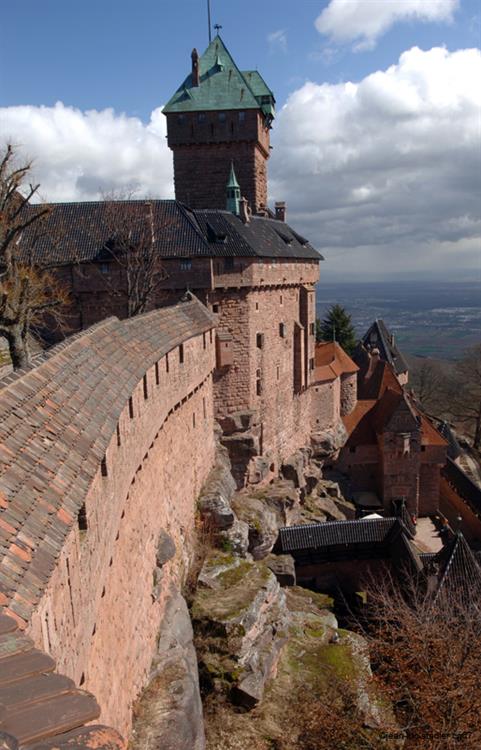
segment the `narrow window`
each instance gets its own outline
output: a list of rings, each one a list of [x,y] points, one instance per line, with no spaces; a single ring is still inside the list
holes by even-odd
[[[169,371],[169,357],[168,352],[165,356],[166,370],[167,374]]]
[[[105,263],[101,263],[100,266],[100,270],[101,274],[106,275],[109,273],[109,264]]]
[[[105,455],[101,461],[101,474],[103,477],[107,477],[108,475],[106,458]]]
[[[287,337],[286,336],[286,324],[282,322],[279,325],[279,336],[283,338]]]
[[[241,124],[245,122],[245,114],[247,114],[243,111],[239,111],[238,116],[239,123]]]
[[[129,415],[132,420],[134,417],[134,413],[133,398],[131,397],[129,397]]]
[[[204,123],[206,119],[206,115],[205,112],[199,112],[198,114],[198,118],[197,118],[199,123]]]
[[[314,358],[311,358],[309,361],[309,368],[311,371],[314,370],[315,363],[314,362]]]
[[[196,424],[196,419],[195,414],[194,412],[192,416],[192,421],[193,427],[195,430]]]
[[[116,430],[117,442],[117,446],[121,447],[121,436],[120,427],[119,423],[117,423]]]
[[[159,386],[160,382],[159,363],[157,361],[155,364],[155,380],[157,386],[158,384]]]
[[[105,587],[103,587],[101,595],[101,598],[104,598],[105,596],[106,591]]]
[[[180,263],[180,270],[185,272],[186,271],[190,271],[192,268],[192,261],[189,259],[182,259]]]
[[[207,416],[206,401],[205,396],[203,399],[203,416],[205,420]]]
[[[144,374],[143,379],[143,391],[144,399],[147,400],[148,398],[148,387],[147,374]]]
[[[180,364],[183,364],[184,362],[184,346],[185,345],[181,344],[179,346],[179,360]]]
[[[260,310],[259,309],[259,304],[257,301],[255,307],[256,311]]]
[[[85,675],[83,672],[80,678],[79,685],[80,686],[82,686],[85,682]]]
[[[217,314],[218,312],[219,314],[220,305],[218,304],[214,304],[212,310],[213,308],[213,312]]]
[[[283,305],[283,297],[284,296],[280,295],[280,305]]]
[[[219,122],[220,122],[224,123],[226,120],[226,113],[224,112],[219,112],[218,115]]]
[[[262,349],[264,345],[264,334],[262,333],[257,333],[256,336],[256,344],[257,348]]]
[[[204,331],[203,336],[203,348],[205,351],[206,347],[206,334]]]
[[[280,368],[278,365],[276,369],[276,375],[278,381],[280,377]]]
[[[86,531],[88,528],[87,516],[85,502],[79,510],[77,518],[78,522],[78,527],[80,531]]]
[[[315,324],[313,321],[310,325],[310,334],[313,335],[315,334]]]
[[[257,369],[256,374],[256,393],[259,397],[262,393],[261,372],[261,370]]]

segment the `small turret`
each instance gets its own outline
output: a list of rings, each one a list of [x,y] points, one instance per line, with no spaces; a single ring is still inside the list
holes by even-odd
[[[238,183],[234,169],[233,163],[232,161],[228,180],[226,188],[227,195],[226,204],[226,209],[232,213],[238,216],[240,211],[240,207],[241,193],[239,183]]]

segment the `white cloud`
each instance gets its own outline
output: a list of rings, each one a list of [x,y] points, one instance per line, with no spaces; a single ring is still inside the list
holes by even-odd
[[[284,53],[288,52],[287,51],[287,32],[284,30],[278,30],[268,34],[267,39],[271,52],[278,50]]]
[[[172,156],[166,144],[166,124],[160,108],[153,110],[149,123],[145,125],[137,118],[115,113],[112,109],[83,112],[58,102],[54,107],[14,106],[0,109],[0,144],[9,141],[19,147],[22,157],[34,159],[33,178],[40,183],[42,198],[50,201],[89,200],[98,199],[104,192],[119,191],[135,191],[136,197],[172,197]]]
[[[329,4],[316,19],[315,24],[318,31],[336,43],[356,42],[355,50],[373,49],[378,38],[397,22],[410,20],[434,22],[448,22],[452,20],[454,12],[459,5],[459,0],[332,0]]]
[[[481,111],[481,51],[474,49],[449,52],[441,47],[426,51],[413,48],[402,54],[397,64],[368,76],[358,83],[324,84],[307,83],[292,94],[278,116],[274,133],[274,149],[270,170],[272,199],[287,200],[290,218],[331,259],[326,269],[358,273],[388,272],[429,268],[437,271],[480,266],[481,207],[479,198],[481,189],[481,158],[480,135]]]

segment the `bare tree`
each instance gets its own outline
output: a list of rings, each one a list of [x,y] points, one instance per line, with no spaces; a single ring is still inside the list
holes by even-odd
[[[479,720],[481,709],[480,671],[481,657],[481,603],[479,599],[479,589],[473,590],[471,598],[462,589],[446,591],[436,598],[426,595],[425,590],[414,581],[401,587],[387,575],[368,588],[371,628],[369,634],[371,659],[375,667],[376,675],[393,704],[397,718],[406,740],[404,746],[405,750],[450,750],[454,748],[473,749],[481,746],[481,726]]]
[[[157,299],[162,284],[166,277],[166,273],[158,252],[157,234],[165,229],[165,223],[156,225],[152,201],[132,200],[124,195],[122,199],[117,195],[104,195],[105,204],[102,231],[108,238],[104,245],[105,257],[115,260],[121,271],[121,284],[114,286],[108,278],[104,280],[111,294],[125,296],[128,317],[133,317],[147,311]]]
[[[456,363],[455,373],[449,395],[449,409],[454,419],[465,424],[472,433],[473,447],[479,451],[481,444],[481,343],[466,350],[464,357]]]
[[[413,366],[410,371],[410,383],[417,399],[425,412],[437,417],[443,417],[446,412],[446,395],[448,388],[448,378],[439,363],[429,359],[425,359]]]
[[[31,169],[31,162],[18,165],[14,148],[8,144],[0,160],[0,335],[6,339],[12,364],[15,369],[27,366],[30,358],[28,336],[35,326],[41,324],[46,315],[58,323],[63,320],[65,306],[68,302],[68,295],[66,290],[35,256],[35,248],[46,232],[46,219],[50,211],[49,207],[44,205],[32,206],[30,201],[37,193],[40,186],[26,183]],[[23,235],[28,235],[28,250],[24,250],[20,243]]]

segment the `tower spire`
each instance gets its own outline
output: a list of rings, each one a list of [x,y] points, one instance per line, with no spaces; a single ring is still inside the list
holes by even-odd
[[[233,161],[231,161],[231,164],[229,176],[226,188],[227,197],[226,198],[226,209],[232,213],[239,216],[241,193],[239,183],[238,183],[234,168]]]

